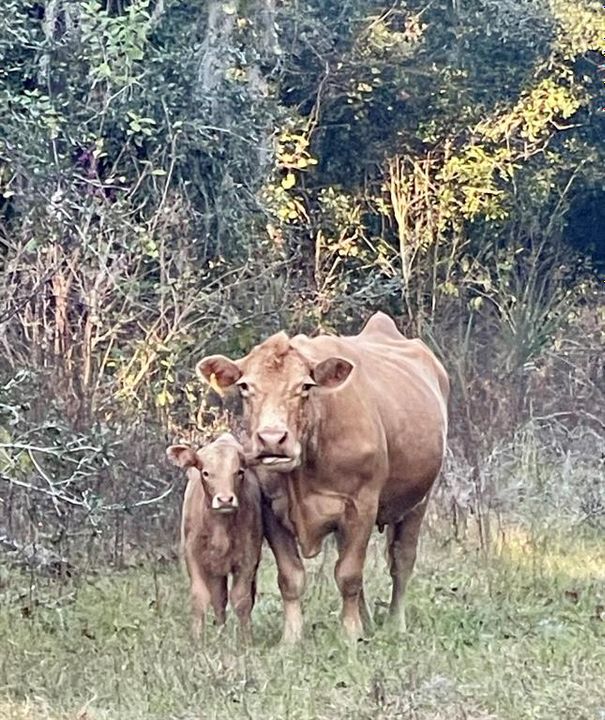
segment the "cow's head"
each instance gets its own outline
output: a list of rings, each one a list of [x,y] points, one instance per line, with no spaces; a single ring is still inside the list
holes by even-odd
[[[169,459],[176,465],[186,470],[188,477],[192,477],[201,482],[208,507],[217,513],[231,513],[237,510],[245,473],[243,449],[235,440],[230,441],[219,439],[197,451],[186,445],[174,445],[169,447],[166,452]]]
[[[235,362],[219,354],[206,357],[197,364],[197,373],[211,385],[223,390],[236,385],[244,401],[244,417],[250,443],[249,462],[262,464],[272,471],[290,472],[301,464],[304,449],[317,419],[317,404],[321,394],[336,389],[347,379],[353,368],[352,364],[343,358],[333,357],[314,363],[292,345],[287,335],[281,331],[254,348],[249,355]]]

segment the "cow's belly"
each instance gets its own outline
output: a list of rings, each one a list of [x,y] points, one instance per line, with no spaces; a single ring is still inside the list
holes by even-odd
[[[393,495],[389,494],[382,495],[379,502],[376,523],[379,527],[400,522],[408,512],[424,499],[430,487],[423,490],[420,488],[400,494]]]
[[[389,478],[382,489],[379,498],[376,524],[382,526],[396,523],[402,520],[407,513],[426,497],[439,473],[441,465],[441,459],[427,465],[424,472],[417,475],[410,473],[406,476],[400,475]]]

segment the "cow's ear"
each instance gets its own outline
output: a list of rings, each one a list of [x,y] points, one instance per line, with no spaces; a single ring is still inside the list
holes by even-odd
[[[196,452],[190,446],[184,445],[174,445],[167,448],[166,453],[168,458],[172,463],[181,468],[186,469],[193,467],[201,468],[201,462]]]
[[[229,359],[221,355],[212,355],[204,358],[197,364],[196,371],[199,377],[216,389],[216,385],[221,390],[231,387],[242,375],[242,372],[236,363]]]
[[[335,388],[342,384],[347,379],[354,367],[352,363],[345,359],[337,357],[332,357],[318,363],[313,369],[311,373],[313,379],[319,386],[327,388]]]

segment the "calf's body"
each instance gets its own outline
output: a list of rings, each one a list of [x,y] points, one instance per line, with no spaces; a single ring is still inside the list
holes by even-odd
[[[233,436],[226,434],[198,452],[186,446],[171,446],[166,453],[173,462],[186,470],[188,480],[183,501],[181,527],[181,550],[189,577],[193,618],[193,632],[196,637],[200,636],[208,609],[212,607],[218,625],[225,622],[228,598],[245,635],[249,634],[250,617],[256,594],[256,574],[260,559],[263,533],[259,487],[254,472],[244,469],[242,449]],[[232,589],[228,592],[228,579],[232,576]]]

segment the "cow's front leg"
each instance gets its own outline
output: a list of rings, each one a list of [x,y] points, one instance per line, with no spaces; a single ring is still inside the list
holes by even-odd
[[[290,531],[282,525],[274,513],[269,501],[263,499],[263,519],[265,536],[275,558],[278,572],[278,585],[282,597],[284,617],[282,643],[287,644],[295,643],[301,639],[303,628],[303,619],[301,607],[301,599],[305,586],[305,572],[294,537]]]
[[[365,608],[365,600],[363,592],[363,572],[368,544],[374,522],[374,518],[370,514],[362,516],[355,513],[355,517],[343,523],[338,534],[339,557],[335,567],[335,579],[341,594],[343,603],[342,610],[342,623],[346,634],[351,640],[355,640],[362,636],[365,622],[369,621],[369,614]],[[360,611],[363,602],[364,612]]]

